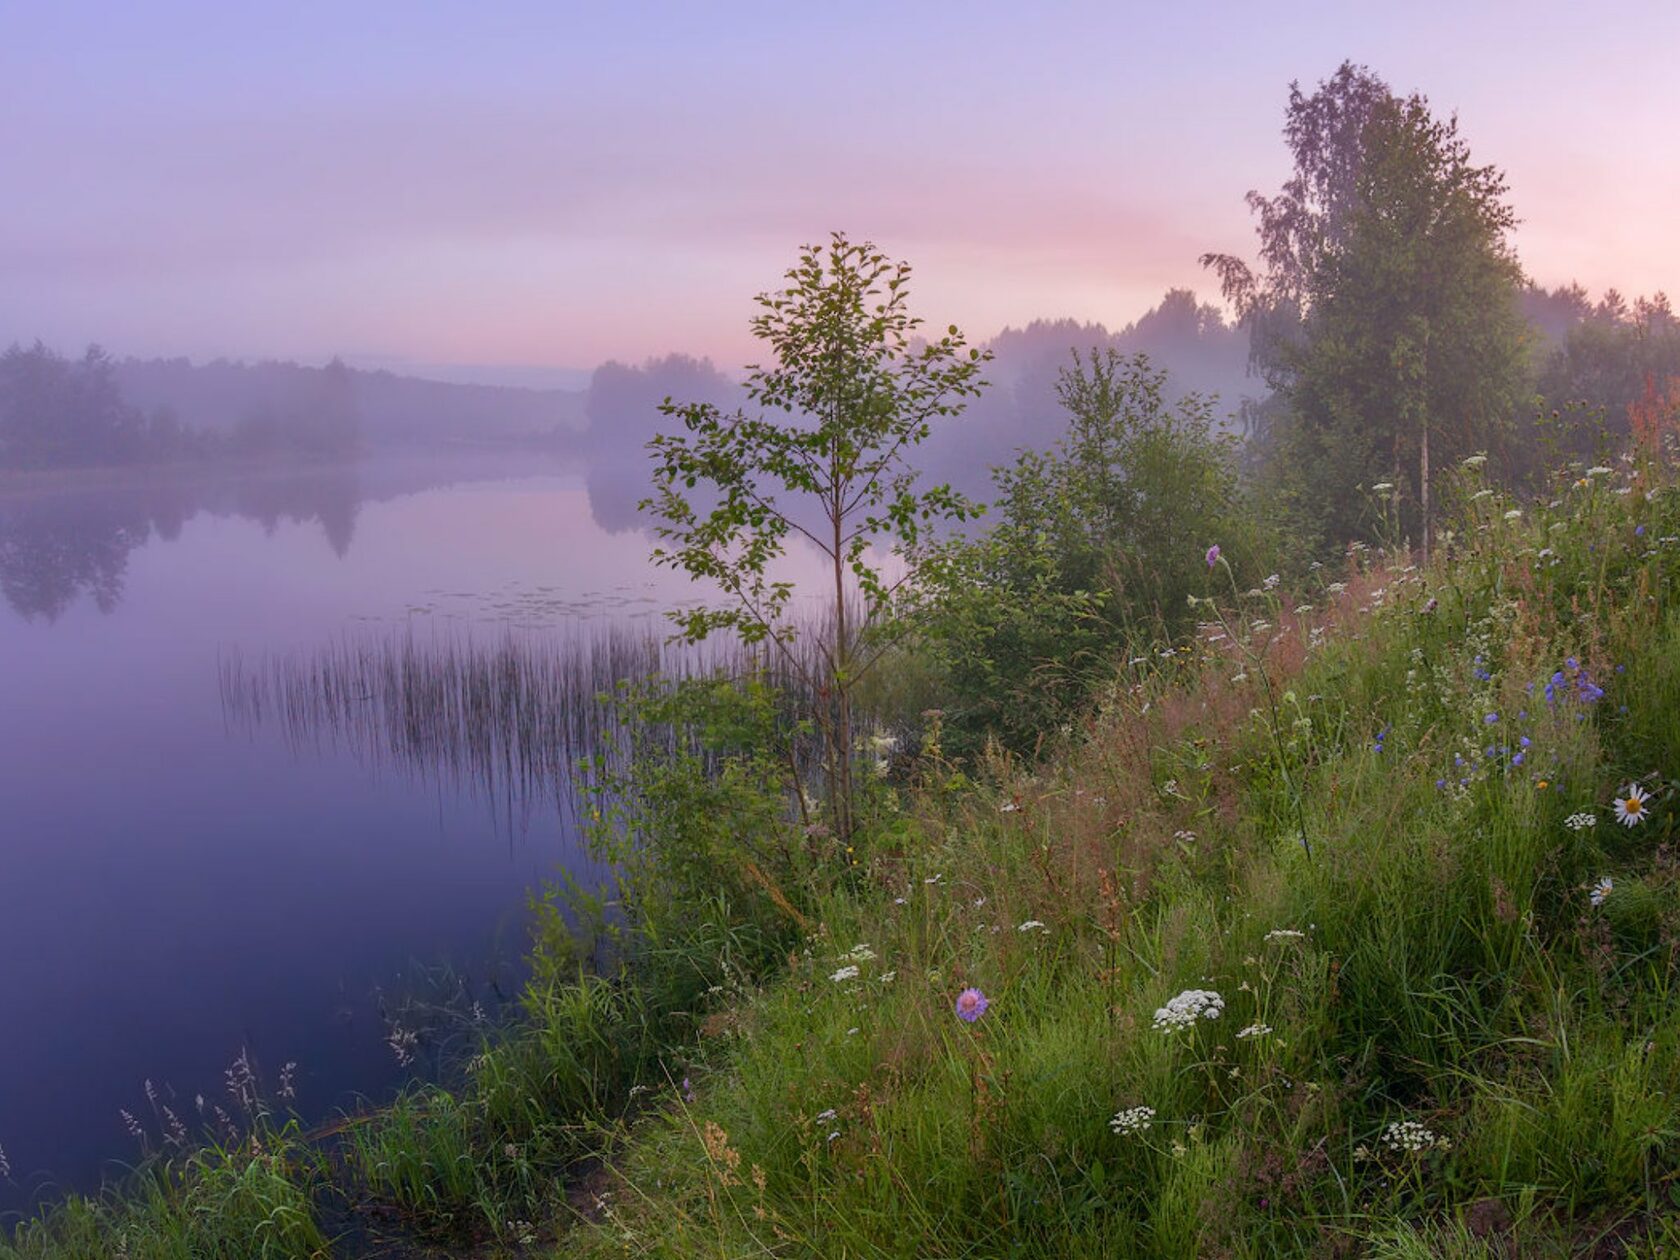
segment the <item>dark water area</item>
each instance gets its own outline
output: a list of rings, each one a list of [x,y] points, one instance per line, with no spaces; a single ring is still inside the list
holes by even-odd
[[[230,660],[250,665],[364,640],[547,645],[610,627],[659,634],[659,609],[694,595],[686,581],[648,567],[645,535],[596,525],[583,479],[559,471],[413,464],[310,471],[244,480],[0,494],[0,944],[7,975],[0,1013],[0,1142],[13,1174],[0,1184],[0,1213],[68,1188],[84,1189],[141,1151],[121,1113],[126,1109],[158,1143],[164,1105],[192,1126],[228,1099],[224,1071],[245,1051],[272,1093],[285,1064],[296,1062],[296,1109],[308,1122],[389,1094],[406,1075],[432,1066],[439,1034],[425,1032],[418,1061],[404,1066],[390,1044],[394,1030],[416,1030],[415,1004],[448,1007],[437,1027],[467,1028],[518,990],[527,891],[565,869],[588,885],[602,878],[553,799],[512,810],[487,782],[381,759],[349,741],[301,739],[284,725],[230,718],[225,691]]]

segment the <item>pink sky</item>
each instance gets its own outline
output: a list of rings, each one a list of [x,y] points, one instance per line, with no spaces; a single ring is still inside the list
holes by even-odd
[[[415,367],[472,364],[578,367],[681,349],[734,366],[750,357],[751,295],[776,284],[799,244],[840,227],[916,264],[918,309],[983,337],[1041,315],[1126,323],[1175,285],[1213,292],[1195,259],[1202,250],[1252,250],[1244,192],[1275,189],[1288,168],[1279,129],[1289,80],[1318,81],[1349,57],[1459,116],[1477,158],[1504,166],[1522,222],[1517,247],[1535,280],[1680,294],[1680,152],[1671,84],[1680,13],[1674,4],[1287,5],[857,4],[848,6],[463,4],[103,5],[21,0],[0,13],[0,343],[39,336],[67,348],[96,338],[118,353],[347,358]]]

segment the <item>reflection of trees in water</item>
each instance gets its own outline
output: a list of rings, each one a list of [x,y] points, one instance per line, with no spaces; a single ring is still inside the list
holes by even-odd
[[[0,504],[0,590],[9,605],[26,619],[40,615],[51,622],[85,592],[103,612],[110,612],[120,600],[128,554],[148,539],[154,526],[143,516],[136,516],[119,505],[95,500],[80,503],[76,512],[42,511],[61,504]]]
[[[342,558],[349,549],[363,496],[357,469],[349,465],[298,473],[203,481],[157,480],[98,490],[69,490],[59,493],[0,496],[0,593],[13,610],[27,619],[57,620],[81,595],[88,595],[102,612],[111,612],[121,600],[129,555],[155,535],[166,542],[178,538],[186,521],[201,512],[254,519],[270,532],[282,522],[319,523],[335,553]]]

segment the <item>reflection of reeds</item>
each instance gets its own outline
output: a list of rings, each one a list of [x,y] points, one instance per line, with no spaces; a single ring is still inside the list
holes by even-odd
[[[479,643],[464,635],[417,636],[410,633],[346,637],[314,652],[275,656],[253,665],[235,653],[219,661],[222,707],[230,721],[247,729],[275,725],[294,748],[344,746],[364,762],[481,793],[511,814],[550,804],[570,812],[587,759],[612,767],[626,748],[623,709],[612,700],[620,684],[721,672],[740,676],[760,670],[764,655],[736,642],[715,641],[696,646],[673,645],[654,627],[617,623],[530,634],[508,633],[492,644]],[[787,670],[784,665],[768,681],[788,686]]]

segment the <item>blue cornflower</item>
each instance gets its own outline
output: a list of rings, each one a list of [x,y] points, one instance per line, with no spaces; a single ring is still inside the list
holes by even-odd
[[[1484,717],[1484,723],[1488,725],[1496,724],[1500,720],[1498,712],[1489,712]]]

